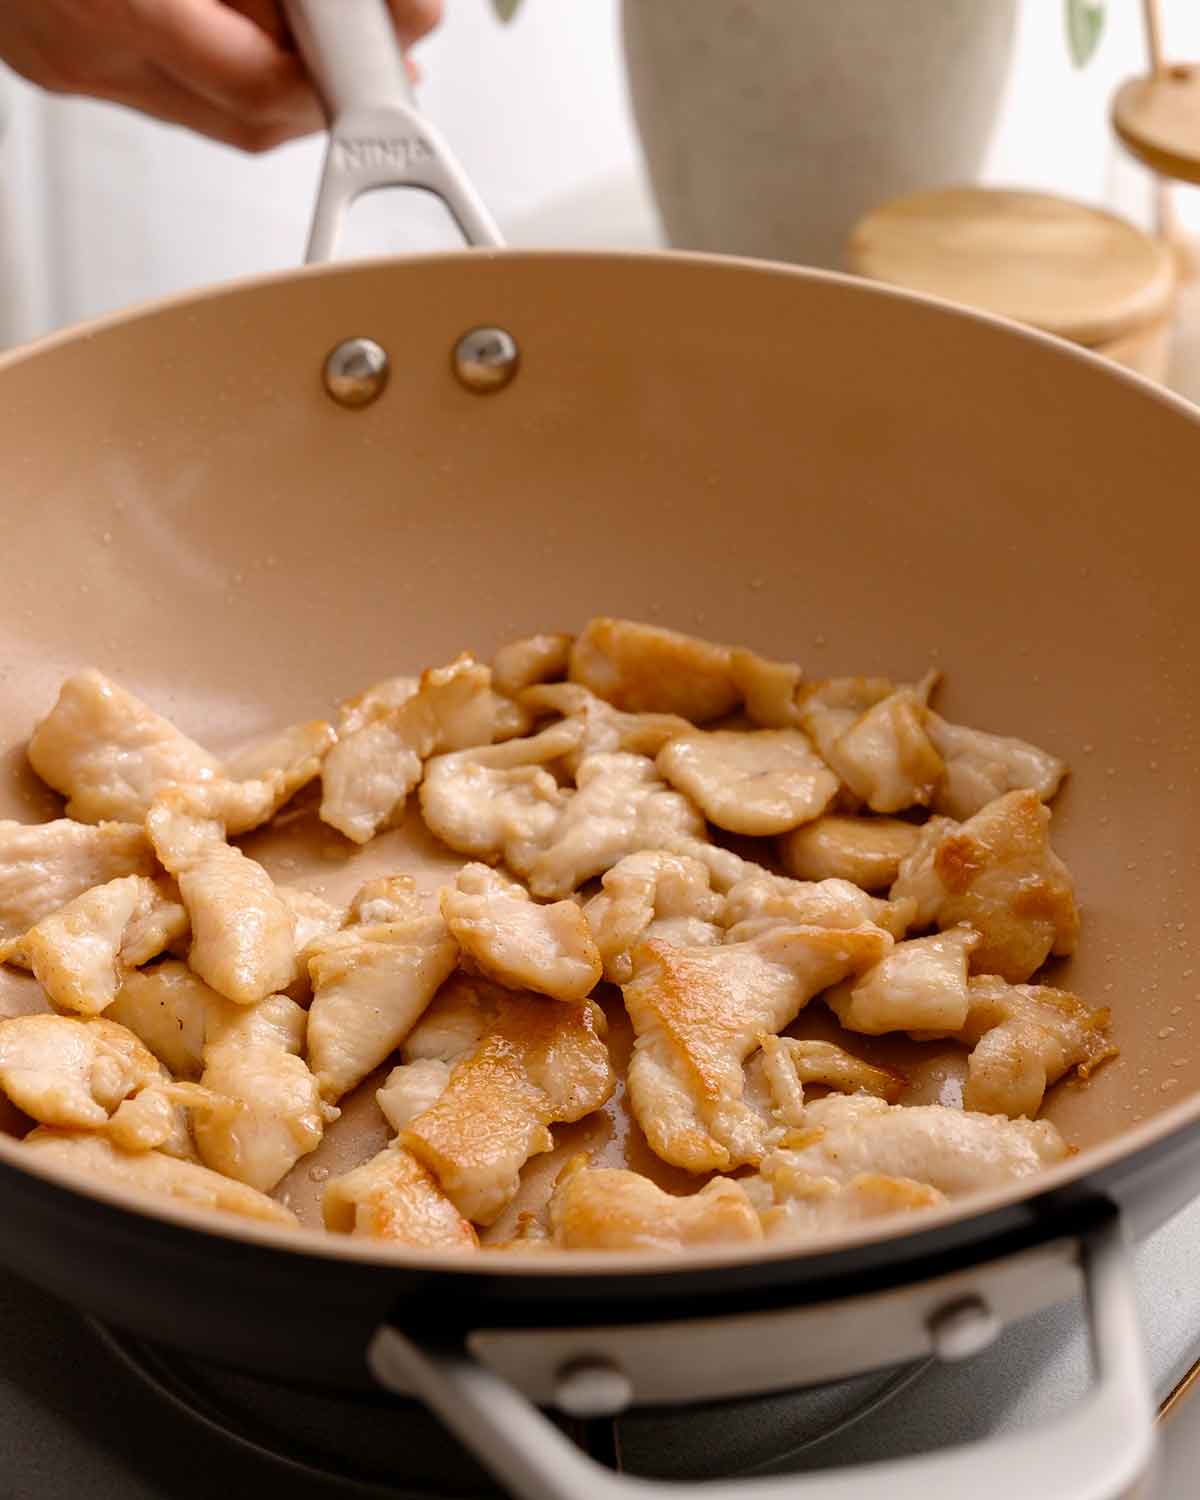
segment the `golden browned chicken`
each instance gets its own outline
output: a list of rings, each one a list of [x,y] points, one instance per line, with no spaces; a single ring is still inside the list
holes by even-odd
[[[756,836],[776,835],[819,816],[833,800],[839,789],[838,778],[815,753],[806,735],[799,729],[690,731],[673,737],[656,756],[657,770],[672,785],[689,796],[712,824],[732,832]]]
[[[901,862],[915,846],[920,831],[917,825],[888,817],[865,817],[828,814],[783,835],[777,845],[780,859],[787,874],[799,880],[817,882],[832,878],[849,881],[869,892],[885,891],[897,878]]]

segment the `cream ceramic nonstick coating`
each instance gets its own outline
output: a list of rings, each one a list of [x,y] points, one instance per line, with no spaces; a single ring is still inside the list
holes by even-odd
[[[939,708],[949,719],[1027,738],[1068,759],[1073,771],[1054,808],[1053,841],[1075,875],[1084,919],[1080,952],[1051,977],[1111,1011],[1120,1056],[1089,1083],[1053,1089],[1046,1111],[1080,1152],[1047,1180],[1069,1181],[1200,1116],[1200,961],[1192,921],[1200,875],[1196,474],[1200,471],[1200,425],[1190,408],[1068,346],[896,292],[828,275],[699,257],[477,253],[302,272],[192,297],[57,338],[0,365],[0,430],[9,566],[0,604],[4,641],[0,709],[5,748],[0,813],[28,821],[59,815],[60,803],[26,770],[23,744],[67,673],[95,664],[216,749],[329,709],[372,679],[445,661],[467,646],[483,657],[523,632],[579,628],[592,613],[632,616],[801,662],[810,674],[945,672]],[[418,816],[359,851],[307,812],[246,843],[279,878],[343,895],[377,871],[413,870],[430,890],[459,861],[424,832]],[[374,405],[349,411],[328,398],[320,374],[326,351],[351,334],[374,337],[392,357],[390,386]],[[520,345],[520,373],[504,391],[480,397],[455,379],[450,354],[461,334],[477,325],[503,326]],[[957,1050],[863,1042],[862,1051],[898,1058],[923,1098],[962,1065]],[[368,1099],[332,1144],[331,1170],[368,1152],[383,1133]],[[311,1235],[297,1242],[326,1256],[429,1261],[409,1250]],[[319,1191],[307,1161],[286,1185],[309,1220]],[[575,1135],[614,1159],[622,1148],[603,1120]],[[9,1010],[32,1004],[30,982],[6,973],[1,1001]],[[944,1220],[1029,1192],[1028,1185],[951,1207]],[[858,1239],[911,1231],[904,1220],[867,1227]],[[564,1258],[564,1274],[590,1274],[598,1257]],[[775,1244],[714,1259],[803,1252]],[[533,1275],[529,1256],[487,1258]]]

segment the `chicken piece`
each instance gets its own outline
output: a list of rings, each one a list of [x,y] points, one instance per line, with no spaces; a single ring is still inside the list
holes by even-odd
[[[73,1129],[107,1130],[122,1104],[150,1090],[169,1099],[170,1075],[136,1037],[124,1027],[101,1017],[83,1019],[36,1013],[0,1021],[0,1088],[17,1107],[42,1124]],[[145,1117],[140,1122],[142,1129],[136,1132],[127,1114],[121,1138],[126,1145],[140,1137],[146,1148],[169,1145],[176,1154],[192,1154],[185,1120],[177,1106],[157,1110],[162,1129],[146,1140]]]
[[[320,774],[323,759],[338,739],[332,725],[325,721],[314,720],[290,726],[268,738],[250,745],[226,760],[222,768],[223,776],[235,782],[264,781],[276,786],[276,801],[267,817],[272,816],[296,793]]]
[[[534,896],[550,899],[566,897],[592,877],[602,874],[624,857],[644,849],[668,849],[705,839],[705,822],[689,800],[663,783],[649,758],[627,753],[591,755],[578,766],[576,792],[564,799],[557,819],[539,843],[509,845],[505,852],[510,867],[526,880]]]
[[[928,710],[918,690],[903,687],[869,709],[821,752],[852,793],[876,813],[892,813],[911,806],[928,806],[944,771],[944,764],[924,727]]]
[[[401,1130],[396,1140],[430,1169],[462,1215],[478,1224],[492,1224],[517,1191],[520,1170],[530,1156],[551,1149],[550,1124],[577,1120],[606,1103],[616,1083],[603,1036],[603,1013],[590,1001],[568,1003],[461,981],[439,996],[436,1015],[410,1038],[405,1058],[427,1060],[434,1045],[443,1049],[439,1060],[451,1066],[442,1095]]]
[[[454,885],[441,889],[440,908],[453,939],[485,976],[511,989],[526,989],[564,1001],[582,1000],[602,978],[602,963],[582,908],[569,899],[545,906],[534,902],[521,886],[482,864],[469,864],[459,871]]]
[[[725,715],[738,706],[739,693],[734,681],[729,648],[659,627],[621,619],[598,617],[591,620],[571,648],[568,676],[618,708],[632,713],[671,713],[698,724]]]
[[[337,906],[315,893],[287,885],[276,885],[276,893],[292,915],[298,970],[306,985],[308,980],[305,951],[310,944],[341,929],[349,915],[346,909]]]
[[[791,1174],[830,1178],[843,1184],[864,1172],[922,1182],[950,1196],[1001,1185],[1031,1174],[1065,1159],[1069,1151],[1057,1129],[1047,1121],[1014,1120],[937,1105],[914,1106],[892,1105],[866,1094],[831,1094],[806,1106],[804,1127],[785,1138],[781,1147],[763,1162],[764,1181],[785,1183]]]
[[[534,685],[560,680],[566,676],[573,637],[567,634],[537,634],[511,642],[499,650],[492,662],[492,683],[495,690],[509,698],[517,698],[522,691]]]
[[[0,821],[0,941],[20,937],[40,921],[95,886],[125,876],[151,876],[156,868],[155,856],[140,824],[105,822],[89,826],[66,818],[29,826],[8,820]]]
[[[451,1072],[451,1064],[440,1057],[416,1058],[393,1068],[375,1096],[381,1111],[394,1132],[399,1133],[420,1115],[433,1106],[445,1091]],[[455,1049],[454,1056],[458,1057],[465,1048]]]
[[[536,846],[554,827],[568,796],[544,767],[578,746],[583,727],[577,722],[564,720],[531,737],[435,757],[427,763],[420,791],[421,810],[429,830],[455,851],[490,862],[508,856],[508,850]]]
[[[188,917],[182,905],[169,899],[152,879],[131,874],[92,888],[45,917],[20,938],[0,944],[0,961],[30,967],[54,1006],[86,1015],[97,1015],[111,1005],[128,970],[160,954],[165,947],[188,932]]]
[[[816,993],[880,960],[892,944],[889,935],[871,925],[842,929],[798,925],[776,927],[748,941],[716,947],[681,948],[651,938],[633,953],[634,975],[622,989],[636,1039],[627,1079],[632,1110],[655,1152],[665,1160],[692,1171],[725,1170],[760,1159],[764,1148],[764,1122],[744,1097],[746,1060],[766,1035],[782,1032]]]
[[[325,1100],[334,1102],[355,1086],[403,1041],[455,966],[459,950],[440,915],[430,915],[374,924],[351,926],[310,944],[307,960],[314,994],[308,1020],[308,1061]]]
[[[163,793],[147,816],[147,832],[163,866],[176,877],[193,933],[188,963],[218,992],[239,1003],[250,1004],[286,987],[294,979],[296,964],[295,926],[292,914],[263,867],[226,842],[218,788],[176,787]]]
[[[968,1012],[968,966],[970,957],[981,941],[979,934],[969,927],[957,927],[940,934],[898,943],[882,961],[853,984],[843,984],[829,991],[824,999],[844,1027],[867,1036],[897,1031],[955,1032],[964,1025]]]
[[[363,884],[352,897],[345,925],[373,925],[384,923],[415,920],[426,914],[412,877],[405,875],[377,878]]]
[[[732,678],[743,703],[746,715],[757,727],[773,729],[791,728],[800,726],[800,703],[803,672],[797,664],[771,661],[745,649],[733,649],[730,655]]]
[[[1054,797],[1068,769],[1064,761],[1020,739],[995,735],[949,723],[930,710],[925,724],[930,739],[944,763],[944,773],[933,794],[933,810],[960,820],[968,819],[990,802],[1012,790],[1033,789],[1044,802]]]
[[[847,880],[869,892],[887,889],[897,878],[901,862],[914,848],[920,832],[918,826],[899,820],[882,817],[855,817],[829,814],[795,829],[780,838],[777,846],[780,859],[789,875],[799,880],[817,882],[832,878]]]
[[[108,1181],[203,1208],[218,1210],[269,1223],[297,1227],[298,1221],[291,1211],[265,1195],[194,1162],[176,1159],[154,1150],[135,1153],[121,1149],[100,1135],[38,1129],[25,1138],[21,1149],[36,1154],[36,1160],[47,1165],[64,1167],[92,1181]]]
[[[910,901],[884,900],[871,896],[846,880],[830,879],[814,882],[803,882],[775,875],[754,866],[727,891],[723,919],[727,927],[726,942],[736,942],[751,938],[773,926],[798,924],[835,928],[853,928],[867,922],[876,925],[897,939],[903,936],[912,919],[913,905]]]
[[[700,861],[687,856],[648,850],[626,856],[602,876],[602,890],[586,904],[584,910],[604,966],[604,977],[621,985],[633,976],[632,950],[650,937],[685,947],[720,944],[725,936],[720,923],[724,902],[711,886],[709,869]]]
[[[797,688],[799,723],[813,741],[821,757],[829,764],[837,741],[869,710],[889,697],[897,688],[888,678],[859,676],[821,680]]]
[[[784,1126],[804,1125],[804,1084],[816,1084],[848,1093],[864,1092],[896,1103],[907,1081],[902,1074],[890,1069],[875,1067],[834,1044],[822,1041],[770,1035],[761,1038],[761,1049],[746,1066],[746,1097],[763,1117]]]
[[[799,729],[745,731],[692,731],[672,739],[659,753],[655,762],[661,777],[691,797],[709,821],[728,831],[757,837],[781,833],[820,816],[839,791],[839,779],[815,753],[806,735]]]
[[[614,707],[580,684],[564,682],[532,686],[520,693],[519,704],[532,715],[540,717],[548,713],[558,713],[581,724],[582,732],[578,745],[562,758],[565,768],[574,776],[582,759],[593,754],[626,751],[653,757],[674,737],[692,731],[692,724],[676,715],[660,713],[628,713]]]
[[[492,730],[492,742],[499,743],[512,739],[526,737],[532,733],[535,721],[534,715],[515,700],[493,690],[491,694]]]
[[[175,784],[206,780],[220,773],[217,759],[130,693],[93,668],[72,676],[63,685],[54,708],[35,728],[28,745],[29,763],[44,781],[67,798],[67,815],[82,822],[97,823],[107,819],[141,821],[159,792]]]
[[[384,828],[395,826],[403,812],[407,797],[420,780],[424,761],[433,755],[491,743],[494,734],[495,714],[489,669],[465,653],[448,666],[427,670],[422,676],[418,691],[395,707],[378,707],[362,726],[344,735],[326,756],[322,766],[323,795],[319,817],[357,843],[366,843]]]
[[[692,1196],[675,1196],[662,1191],[648,1178],[629,1170],[585,1167],[562,1174],[549,1203],[549,1219],[555,1245],[567,1249],[625,1250],[634,1249],[680,1250],[694,1245],[718,1245],[757,1241],[763,1237],[759,1219],[740,1182],[716,1178]]]
[[[1074,952],[1080,929],[1070,872],[1049,846],[1050,813],[1034,790],[1021,790],[999,797],[962,825],[936,817],[926,825],[891,890],[891,898],[915,901],[914,925],[948,928],[963,922],[979,931],[982,941],[972,956],[972,972],[997,974],[1015,984],[1027,980],[1051,953],[1061,956]]]
[[[345,700],[339,705],[337,731],[339,738],[351,735],[381,713],[401,706],[417,693],[422,682],[419,677],[397,676],[380,681],[358,694]]]
[[[349,1173],[330,1180],[323,1198],[323,1215],[326,1228],[334,1232],[366,1236],[424,1248],[471,1250],[479,1248],[477,1234],[439,1187],[433,1175],[407,1151],[392,1144]]]
[[[242,1008],[217,993],[183,962],[170,960],[126,974],[116,998],[105,1017],[129,1029],[177,1079],[196,1081],[203,1071],[203,1052],[209,1036]]]
[[[843,1182],[797,1170],[769,1158],[761,1179],[747,1179],[744,1190],[748,1199],[759,1207],[763,1231],[767,1238],[828,1233],[873,1219],[940,1206],[948,1201],[946,1195],[936,1188],[909,1178],[890,1176],[875,1172],[862,1172]]]
[[[969,1005],[963,1025],[953,1035],[973,1049],[968,1060],[968,1075],[963,1094],[964,1107],[989,1114],[1035,1117],[1041,1108],[1046,1089],[1074,1068],[1085,1081],[1094,1069],[1117,1052],[1107,1033],[1110,1017],[1107,1009],[1093,1010],[1075,995],[1051,987],[1009,984],[995,975],[982,975],[969,980]]]
[[[253,1006],[231,1007],[211,1018],[203,1053],[205,1067],[200,1084],[214,1096],[211,1105],[193,1110],[193,1130],[200,1158],[207,1166],[263,1192],[272,1190],[300,1158],[320,1145],[325,1124],[338,1117],[338,1111],[322,1103],[317,1081],[300,1055],[304,1044],[306,1016],[300,1007],[282,995],[273,995]]]

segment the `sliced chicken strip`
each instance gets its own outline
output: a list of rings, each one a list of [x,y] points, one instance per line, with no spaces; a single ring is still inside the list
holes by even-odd
[[[170,960],[127,974],[115,1000],[105,1016],[130,1030],[178,1079],[197,1081],[203,1070],[203,1053],[208,1037],[229,1018],[244,1009],[211,989],[185,962]]]
[[[107,819],[141,821],[159,792],[175,784],[207,780],[219,774],[219,761],[128,691],[93,668],[70,677],[63,685],[54,708],[35,728],[28,745],[29,762],[45,782],[68,798],[68,816],[91,824]]]
[[[602,890],[587,902],[584,909],[609,981],[623,985],[633,974],[632,949],[650,937],[687,947],[722,943],[724,935],[720,922],[725,903],[712,888],[709,869],[699,859],[658,851],[647,850],[625,857],[602,876]]]
[[[821,881],[832,878],[847,880],[869,892],[885,890],[897,879],[901,862],[914,848],[921,831],[916,825],[887,817],[858,817],[829,814],[797,828],[781,837],[777,846],[781,862],[789,875],[803,881]]]
[[[672,713],[699,724],[731,712],[739,702],[728,648],[664,628],[627,620],[600,617],[592,619],[571,647],[569,677],[622,710],[635,713]]]
[[[200,1084],[214,1096],[212,1105],[193,1110],[193,1131],[201,1160],[211,1168],[263,1192],[272,1190],[300,1158],[320,1145],[325,1125],[338,1116],[338,1110],[322,1103],[317,1081],[300,1055],[304,1045],[306,1018],[303,1009],[282,995],[273,995],[253,1006],[232,1007],[211,1020],[203,1053],[205,1067]]]
[[[440,1057],[428,1057],[402,1063],[392,1069],[384,1083],[376,1092],[376,1099],[383,1114],[394,1132],[399,1132],[436,1103],[446,1089],[451,1074],[451,1063]],[[468,1048],[454,1051],[455,1059]]]
[[[583,730],[579,723],[565,720],[531,737],[436,757],[428,762],[420,791],[421,810],[429,830],[455,851],[490,862],[543,841],[557,822],[568,797],[544,765],[556,761],[578,745]]]
[[[127,1188],[140,1189],[152,1195],[279,1225],[297,1226],[298,1221],[292,1212],[269,1197],[193,1162],[178,1160],[157,1151],[130,1152],[117,1147],[101,1136],[39,1129],[26,1138],[21,1149],[36,1154],[35,1160],[84,1174],[89,1180],[108,1180]]]
[[[106,1131],[124,1103],[148,1092],[162,1095],[163,1106],[155,1112],[161,1129],[147,1137],[147,1119],[143,1116],[136,1131],[128,1115],[117,1128],[125,1145],[140,1141],[144,1148],[167,1146],[173,1154],[192,1155],[185,1119],[178,1107],[169,1103],[172,1079],[156,1058],[124,1027],[105,1019],[36,1014],[0,1021],[0,1088],[17,1107],[44,1125]]]
[[[0,941],[19,937],[44,918],[95,886],[123,876],[151,876],[158,865],[142,825],[110,821],[88,826],[66,818],[29,826],[7,820],[0,821]]]
[[[444,1049],[439,1061],[451,1065],[444,1093],[403,1128],[396,1139],[430,1169],[461,1213],[477,1224],[492,1223],[518,1190],[520,1169],[530,1156],[551,1149],[550,1124],[577,1120],[604,1104],[616,1085],[603,1035],[603,1014],[589,1001],[568,1003],[508,992],[483,983],[459,981],[440,996],[425,1024],[415,1032],[404,1052],[410,1063],[436,1045]]]
[[[162,864],[176,877],[193,932],[189,963],[215,990],[238,1003],[251,1004],[287,987],[295,975],[296,955],[294,918],[264,868],[227,843],[222,815],[224,793],[220,787],[178,787],[164,792],[147,816],[147,831]]]
[[[762,1164],[763,1179],[785,1183],[790,1175],[831,1178],[842,1184],[865,1172],[915,1180],[951,1196],[1004,1184],[1032,1174],[1065,1159],[1069,1151],[1057,1129],[1048,1121],[1014,1120],[937,1105],[913,1106],[893,1105],[861,1093],[851,1096],[832,1094],[805,1107],[805,1124]]]
[[[567,634],[538,634],[509,643],[497,652],[492,663],[492,682],[496,692],[515,699],[525,688],[565,678],[567,673],[573,637]]]
[[[278,884],[275,891],[290,913],[293,920],[298,969],[303,971],[303,979],[306,987],[308,979],[304,951],[311,943],[341,929],[349,915],[347,909],[330,902],[321,895],[296,887]]]
[[[405,875],[376,878],[363,884],[352,897],[345,925],[364,925],[413,920],[427,914],[418,894],[414,878]]]
[[[747,717],[758,727],[777,729],[797,727],[801,724],[800,704],[803,673],[800,665],[769,660],[745,649],[733,649],[730,656],[733,681],[742,700]]]
[[[897,688],[888,678],[859,676],[820,680],[800,685],[798,689],[798,715],[800,724],[813,740],[821,757],[830,765],[837,741],[871,708],[887,699]]]
[[[726,1170],[761,1159],[765,1143],[763,1118],[744,1099],[746,1060],[765,1036],[783,1031],[813,996],[850,974],[863,972],[891,948],[891,937],[873,925],[843,930],[811,926],[778,926],[750,940],[717,947],[683,948],[652,939],[633,951],[634,977],[622,989],[636,1038],[627,1080],[632,1109],[654,1151],[665,1160],[692,1171]]]
[[[827,1176],[815,1176],[803,1170],[793,1170],[769,1157],[761,1178],[747,1179],[744,1190],[748,1199],[760,1208],[762,1228],[767,1238],[824,1235],[868,1220],[937,1207],[948,1202],[946,1195],[930,1185],[908,1178],[867,1171],[856,1175],[843,1182]]]
[[[424,761],[435,754],[492,742],[495,726],[495,711],[489,669],[465,653],[447,666],[425,671],[417,691],[395,707],[378,707],[363,725],[345,734],[326,756],[322,768],[323,797],[319,817],[357,843],[366,843],[384,828],[396,825],[403,812],[407,797],[420,780]]]
[[[555,1246],[567,1249],[627,1250],[636,1249],[681,1250],[689,1246],[730,1244],[756,1241],[763,1238],[759,1218],[739,1181],[716,1178],[693,1196],[674,1196],[665,1192],[645,1176],[629,1170],[585,1167],[562,1175],[549,1203],[549,1219]]]
[[[582,733],[577,747],[564,756],[564,766],[574,776],[582,760],[590,755],[620,751],[655,756],[672,738],[693,730],[689,721],[672,714],[623,712],[577,683],[554,683],[530,687],[520,694],[519,703],[532,715],[539,718],[550,713],[558,713],[582,725]]]
[[[822,754],[851,792],[874,812],[891,813],[913,806],[928,806],[943,775],[944,765],[926,730],[927,707],[918,689],[901,688],[864,712],[831,743],[823,747]]]
[[[271,816],[300,790],[319,776],[324,757],[337,741],[337,735],[331,724],[320,719],[291,726],[234,754],[223,763],[222,774],[232,781],[267,781],[277,784],[277,804],[271,811]]]
[[[761,1038],[761,1049],[746,1066],[746,1097],[763,1116],[782,1126],[798,1126],[804,1124],[804,1085],[820,1085],[846,1093],[865,1092],[895,1103],[907,1082],[902,1073],[871,1065],[834,1044],[817,1040],[768,1035]]]
[[[982,941],[971,957],[975,973],[996,973],[1016,984],[1027,980],[1051,953],[1062,956],[1075,951],[1080,926],[1070,873],[1049,845],[1050,813],[1034,790],[1006,793],[962,825],[938,817],[929,821],[891,890],[891,899],[911,899],[916,903],[915,926],[936,925],[944,930],[964,922],[979,931]]]
[[[188,933],[188,916],[181,903],[169,899],[155,882],[143,876],[125,876],[90,889],[46,917],[19,938],[0,944],[0,961],[30,967],[55,1006],[85,1015],[97,1015],[111,1005],[128,971],[160,954],[166,946]]]
[[[563,799],[558,817],[541,839],[528,844],[510,843],[505,852],[506,862],[525,879],[533,895],[547,899],[567,897],[591,878],[604,873],[624,857],[644,849],[669,849],[705,839],[705,823],[691,801],[662,782],[649,758],[626,753],[592,755],[579,764],[576,793]]]
[[[970,818],[990,802],[1012,790],[1032,789],[1046,802],[1055,795],[1068,769],[1064,761],[1020,739],[995,735],[949,723],[930,711],[925,725],[929,736],[946,767],[932,799],[933,810],[960,820]]]
[[[915,1030],[957,1032],[965,1023],[968,1015],[968,963],[981,940],[977,931],[961,926],[942,933],[897,944],[883,960],[854,983],[840,985],[829,991],[824,998],[843,1026],[852,1031],[869,1035]]]
[[[391,922],[348,927],[310,945],[308,963],[314,996],[308,1020],[308,1061],[326,1101],[334,1102],[360,1082],[403,1041],[456,965],[458,948],[439,914]]]
[[[820,816],[837,794],[840,780],[815,753],[806,735],[799,729],[694,731],[674,737],[657,755],[656,766],[661,776],[696,803],[711,823],[732,832],[754,836],[777,835]]]
[[[1073,994],[1047,986],[1013,985],[994,975],[971,978],[969,985],[969,1008],[962,1027],[952,1034],[973,1049],[968,1060],[968,1075],[963,1094],[964,1108],[992,1114],[1035,1117],[1041,1107],[1046,1089],[1073,1069],[1085,1080],[1102,1061],[1117,1054],[1108,1034],[1109,1010],[1093,1010]]]
[[[337,731],[339,737],[349,736],[386,710],[397,708],[417,693],[421,684],[421,677],[397,676],[381,680],[358,694],[345,700],[339,705]]]
[[[328,1183],[323,1200],[324,1225],[329,1231],[370,1237],[419,1247],[468,1251],[479,1248],[475,1230],[442,1191],[433,1175],[410,1153],[392,1143],[362,1165]]]
[[[871,922],[896,938],[903,936],[913,916],[913,903],[905,901],[890,901],[872,897],[846,880],[829,879],[816,882],[797,881],[750,866],[751,873],[745,875],[728,890],[722,919],[727,927],[726,941],[735,942],[756,936],[773,925],[808,925],[847,929]]]
[[[522,886],[482,864],[469,864],[459,871],[454,885],[441,889],[440,909],[454,940],[485,976],[509,988],[529,990],[565,1001],[582,1000],[602,978],[601,960],[581,906],[569,899],[549,905],[536,904]]]

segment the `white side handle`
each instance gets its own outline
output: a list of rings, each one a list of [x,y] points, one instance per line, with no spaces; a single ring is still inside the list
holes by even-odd
[[[417,1394],[519,1500],[751,1500],[1052,1500],[1113,1500],[1134,1495],[1150,1474],[1155,1450],[1154,1410],[1140,1335],[1131,1270],[1118,1215],[1080,1238],[1080,1252],[1094,1371],[1093,1388],[1072,1410],[1046,1424],[942,1451],[821,1473],[691,1485],[646,1480],[614,1473],[588,1458],[539,1410],[505,1380],[465,1354],[422,1348],[395,1329],[385,1326],[376,1335],[368,1355],[371,1369],[384,1387]]]
[[[348,209],[358,196],[375,189],[400,186],[428,190],[444,202],[469,245],[501,246],[499,230],[443,138],[417,110],[406,67],[385,0],[284,0],[289,25],[330,120],[330,138],[306,258],[310,263],[331,260]]]

